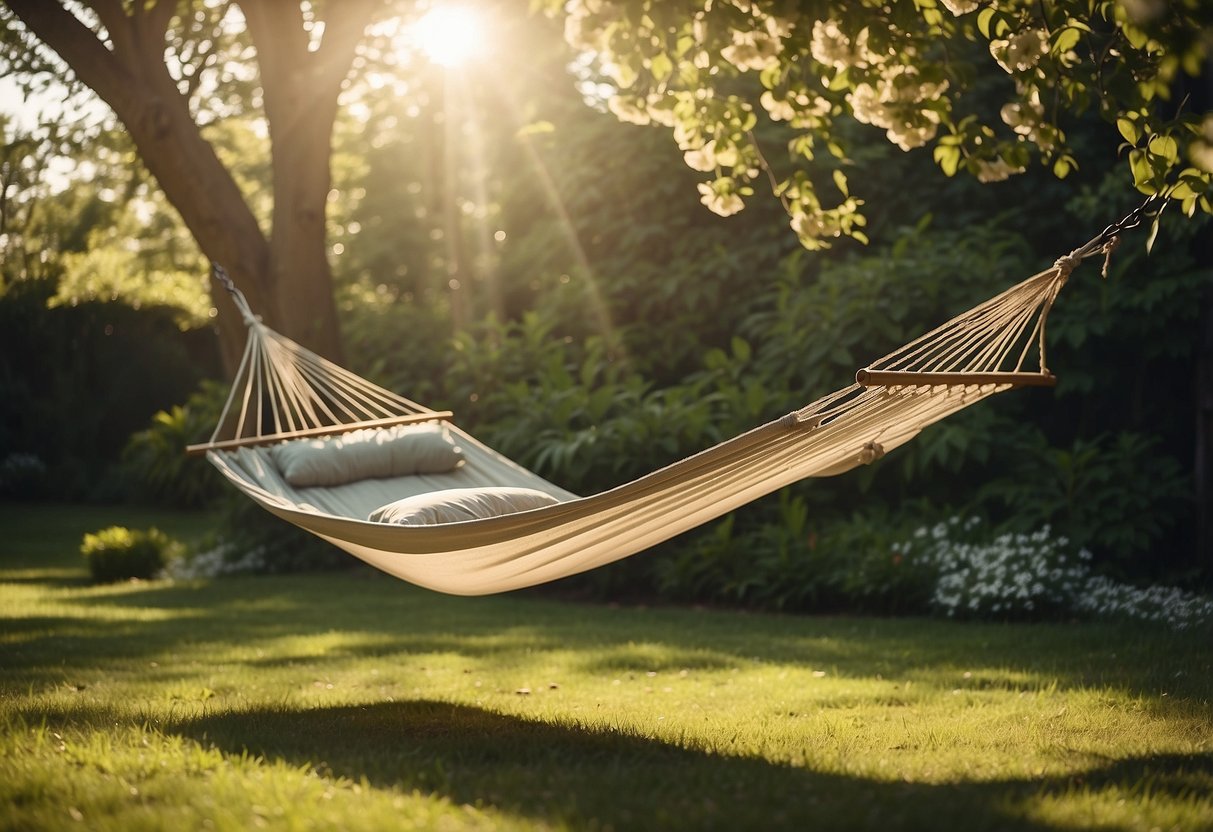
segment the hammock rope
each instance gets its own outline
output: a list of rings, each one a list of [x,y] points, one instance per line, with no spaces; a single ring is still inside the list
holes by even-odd
[[[229,398],[209,442],[188,449],[205,456],[236,486],[267,510],[329,541],[387,573],[436,590],[458,594],[481,594],[518,588],[571,575],[626,557],[803,478],[832,476],[872,462],[913,438],[925,427],[994,394],[1017,387],[1054,385],[1046,360],[1047,320],[1062,286],[1083,260],[1102,254],[1106,263],[1122,233],[1139,225],[1156,199],[1152,198],[1050,267],[910,342],[857,372],[856,382],[769,423],[629,483],[592,496],[578,497],[493,451],[453,423],[450,411],[436,411],[362,378],[295,343],[262,323],[221,267],[213,265],[214,278],[231,293],[248,329],[248,341]],[[374,479],[331,487],[295,488],[284,481],[266,447],[283,441],[416,422],[445,422],[465,453],[465,463],[449,474]],[[370,511],[395,500],[444,488],[519,486],[542,490],[559,500],[556,505],[487,519],[422,527],[368,522]]]

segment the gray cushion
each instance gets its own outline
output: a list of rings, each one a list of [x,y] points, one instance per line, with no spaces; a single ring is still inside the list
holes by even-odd
[[[463,459],[463,454],[444,425],[425,424],[421,425],[404,425],[383,429],[363,429],[336,436],[288,441],[271,448],[271,457],[286,481],[297,487],[333,486],[366,479],[421,474],[444,473],[455,469]]]
[[[513,487],[485,487],[449,489],[409,497],[383,506],[371,513],[368,519],[374,522],[389,523],[411,526],[430,525],[488,518],[558,504],[559,500],[549,494],[529,488]]]

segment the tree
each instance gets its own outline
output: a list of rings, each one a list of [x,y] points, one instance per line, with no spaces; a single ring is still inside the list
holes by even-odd
[[[1201,0],[1122,0],[1029,2],[1025,0],[878,0],[795,3],[782,0],[637,0],[633,2],[547,0],[549,11],[566,13],[566,40],[596,59],[599,78],[613,87],[608,106],[621,120],[669,126],[689,166],[712,177],[698,185],[705,206],[724,216],[739,212],[764,178],[789,213],[791,225],[807,248],[821,248],[840,235],[866,241],[862,198],[848,189],[847,120],[881,128],[904,151],[934,143],[933,158],[948,177],[964,171],[987,183],[1022,173],[1035,158],[1063,178],[1080,162],[1067,142],[1066,123],[1093,109],[1120,132],[1123,156],[1138,190],[1178,201],[1186,214],[1213,213],[1213,113],[1194,112],[1190,100],[1178,94],[1184,77],[1197,76],[1205,66],[1213,8]],[[761,117],[786,126],[787,157],[769,154],[758,138]],[[830,195],[829,175],[838,195]]]
[[[325,355],[340,355],[340,340],[326,248],[325,210],[330,188],[330,147],[339,96],[368,25],[385,0],[344,0],[340,5],[276,0],[215,1],[124,0],[6,0],[0,13],[3,35],[0,67],[31,84],[62,73],[63,66],[107,103],[128,131],[142,160],[183,219],[205,255],[227,267],[253,306],[270,324]],[[250,107],[259,102],[267,131],[272,170],[272,210],[267,231],[254,212],[252,196],[244,194],[205,133],[228,110]],[[228,362],[238,355],[244,338],[239,320],[220,292],[216,292],[219,331]]]

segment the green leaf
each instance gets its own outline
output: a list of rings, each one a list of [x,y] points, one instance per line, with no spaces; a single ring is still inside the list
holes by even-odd
[[[1156,135],[1149,140],[1148,147],[1151,153],[1156,156],[1163,158],[1169,163],[1175,163],[1178,159],[1178,143],[1172,136],[1166,135]]]
[[[1055,37],[1052,50],[1054,54],[1062,54],[1071,50],[1078,44],[1081,36],[1080,32],[1074,28],[1064,28],[1057,33]]]
[[[1121,32],[1130,45],[1135,49],[1139,50],[1145,47],[1148,41],[1148,36],[1144,31],[1132,25],[1126,23],[1121,26]]]
[[[992,6],[988,6],[981,11],[977,18],[977,26],[982,35],[988,39],[991,37],[990,30],[990,24],[997,10]]]
[[[657,54],[651,59],[650,68],[653,78],[659,82],[665,81],[670,75],[673,69],[673,63],[665,53],[663,52]]]
[[[1149,163],[1147,154],[1144,150],[1138,149],[1130,152],[1129,157],[1130,168],[1134,178],[1134,184],[1139,188],[1150,181],[1153,177],[1153,170]]]
[[[933,150],[933,155],[935,160],[945,174],[950,177],[954,176],[958,169],[961,158],[961,153],[958,147],[952,146],[938,146]]]
[[[1117,127],[1122,136],[1132,145],[1136,145],[1140,137],[1140,134],[1137,127],[1133,121],[1125,117],[1119,117],[1116,122]]]
[[[731,345],[734,356],[741,362],[748,362],[752,353],[750,346],[747,341],[738,336],[734,336],[731,340]]]

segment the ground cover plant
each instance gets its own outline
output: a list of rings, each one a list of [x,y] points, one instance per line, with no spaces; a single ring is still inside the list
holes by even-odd
[[[0,829],[363,828],[833,828],[1202,829],[1213,819],[1213,666],[1208,633],[1103,623],[1029,624],[762,615],[689,608],[587,606],[530,596],[452,599],[366,572],[88,585],[77,547],[82,532],[116,522],[132,527],[155,525],[180,538],[200,537],[211,523],[208,516],[41,506],[3,507],[0,520]]]

